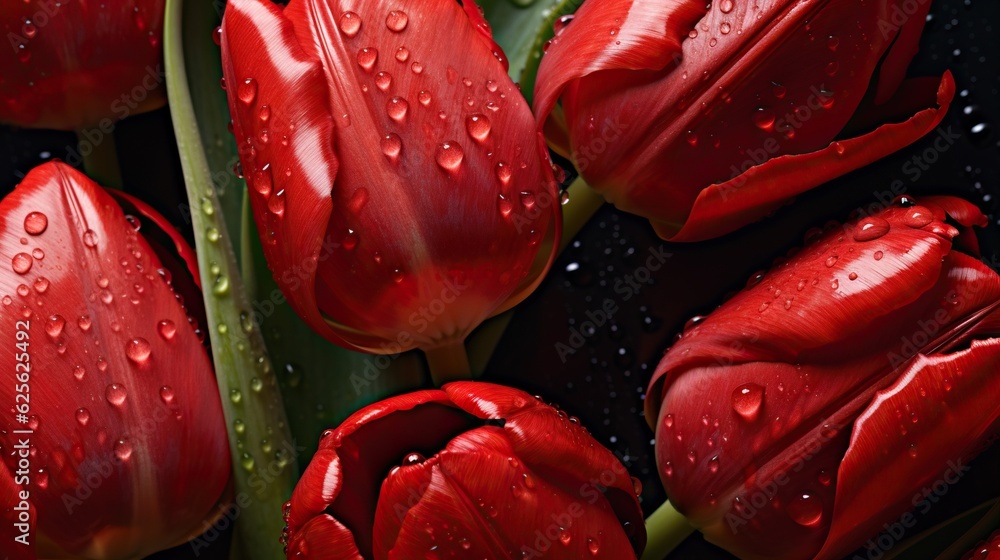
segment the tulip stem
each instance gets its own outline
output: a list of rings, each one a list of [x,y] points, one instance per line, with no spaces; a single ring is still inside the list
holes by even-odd
[[[463,340],[449,345],[426,350],[425,353],[434,385],[438,387],[450,381],[467,380],[472,378],[468,355]]]
[[[686,518],[675,509],[669,501],[665,501],[655,512],[646,519],[646,525],[648,538],[646,548],[641,560],[663,560],[695,530],[689,523]]]
[[[109,132],[96,142],[85,136],[81,130],[77,130],[78,148],[81,155],[85,173],[92,179],[103,187],[119,189],[123,187],[115,137],[113,131]]]

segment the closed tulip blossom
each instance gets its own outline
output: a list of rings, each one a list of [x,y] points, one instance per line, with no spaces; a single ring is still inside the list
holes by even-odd
[[[535,115],[556,149],[573,160],[585,180],[620,209],[649,218],[661,238],[677,241],[698,241],[729,233],[774,211],[797,195],[910,144],[939,125],[955,92],[951,74],[939,78],[905,80],[906,67],[916,51],[931,1],[875,0],[781,0],[766,2],[743,0],[610,0],[584,2],[572,20],[559,31],[542,59],[535,87]]]
[[[91,133],[104,136],[111,131],[115,120],[161,107],[166,103],[161,47],[164,0],[119,0],[104,2],[87,2],[80,0],[27,0],[4,2],[0,15],[0,29],[10,46],[0,49],[0,122],[26,127],[71,130],[92,127],[101,129]]]
[[[479,322],[518,303],[537,285],[553,257],[561,219],[556,185],[545,145],[535,130],[530,109],[507,75],[505,61],[474,1],[437,0],[393,6],[375,2],[292,0],[284,9],[266,0],[235,0],[228,4],[222,27],[222,54],[229,102],[254,216],[270,268],[294,309],[313,329],[339,345],[383,354],[418,347],[429,351],[458,346]]]
[[[387,399],[356,412],[335,430],[328,430],[287,505],[285,537],[288,559],[467,558],[635,559],[645,547],[646,536],[635,484],[622,464],[571,417],[521,391],[488,383],[454,382],[438,390],[421,391]]]
[[[209,356],[195,329],[201,307],[192,252],[165,220],[143,204],[122,194],[107,192],[71,167],[50,162],[30,172],[19,186],[0,202],[0,319],[5,337],[0,422],[0,532],[4,552],[16,558],[65,558],[122,559],[139,558],[182,543],[200,533],[217,512],[231,474],[225,424]]]
[[[977,258],[976,239],[969,226],[986,224],[986,218],[971,204],[953,197],[929,197],[915,201],[905,198],[875,214],[807,234],[807,245],[768,271],[755,275],[744,289],[706,317],[692,321],[655,370],[646,402],[647,418],[655,419],[657,463],[669,499],[708,539],[742,558],[839,559],[861,545],[880,546],[876,535],[886,527],[912,527],[939,499],[940,488],[957,483],[968,469],[965,463],[996,436],[1000,421],[1000,276]]]

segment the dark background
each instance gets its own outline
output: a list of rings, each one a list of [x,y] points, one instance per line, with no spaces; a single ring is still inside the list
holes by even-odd
[[[994,129],[1000,107],[996,101],[1000,84],[1000,3],[993,0],[935,0],[921,46],[910,72],[912,76],[939,75],[947,68],[954,73],[959,92],[942,125],[963,136],[915,181],[901,170],[905,162],[930,147],[935,133],[895,155],[816,189],[768,220],[716,241],[689,245],[670,245],[658,240],[646,221],[605,206],[560,257],[545,282],[517,311],[490,364],[484,379],[515,385],[557,404],[580,419],[604,445],[613,450],[643,483],[642,504],[648,515],[665,497],[658,480],[652,452],[653,435],[641,413],[646,385],[663,352],[689,317],[709,312],[731,291],[741,288],[749,275],[799,243],[805,230],[829,219],[842,219],[853,209],[878,202],[876,195],[902,179],[909,194],[946,193],[962,196],[978,204],[990,217],[990,225],[980,233],[984,256],[993,257],[1000,249],[997,201],[1000,197],[1000,138]],[[127,119],[118,125],[116,135],[124,182],[190,235],[179,165],[167,109]],[[0,128],[0,195],[8,193],[28,170],[50,158],[66,159],[76,140],[73,133]],[[653,276],[653,282],[629,301],[615,300],[619,308],[611,321],[586,338],[588,344],[562,361],[554,345],[567,342],[571,332],[612,293],[614,282],[643,264],[652,249],[662,246],[673,256]],[[909,532],[910,536],[1000,494],[1000,449],[996,445],[971,464],[972,470]],[[694,534],[670,558],[733,558]],[[224,558],[227,551],[222,538],[199,557]],[[183,546],[155,558],[193,558],[190,546]]]

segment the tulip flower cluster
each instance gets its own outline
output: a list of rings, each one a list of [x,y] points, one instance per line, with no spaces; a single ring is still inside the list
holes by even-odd
[[[564,200],[549,148],[566,158],[593,189],[622,210],[645,217],[662,239],[689,242],[720,237],[768,215],[809,189],[903,149],[940,125],[955,93],[954,77],[906,78],[930,9],[930,0],[586,0],[574,15],[560,17],[544,50],[533,17],[551,25],[554,11],[524,8],[499,38],[535,41],[526,59],[541,58],[530,101],[523,96],[483,11],[471,0],[360,2],[356,0],[228,0],[216,37],[247,203],[269,269],[294,312],[327,342],[376,355],[423,350],[436,385],[446,377],[467,379],[384,398],[359,391],[360,410],[337,410],[340,426],[326,431],[285,506],[281,543],[288,559],[537,558],[633,559],[662,552],[661,528],[644,524],[640,481],[573,416],[518,389],[473,381],[464,342],[483,321],[518,305],[542,282],[561,245]],[[906,198],[807,234],[805,243],[707,316],[691,320],[654,371],[644,412],[654,429],[657,469],[672,506],[711,541],[742,558],[836,560],[895,524],[908,528],[928,506],[926,490],[959,483],[970,459],[1000,435],[1000,276],[981,261],[975,230],[989,221],[972,203],[946,195]],[[245,284],[235,274],[229,297],[208,301],[216,368],[202,330],[207,323],[195,253],[172,224],[135,196],[105,189],[71,166],[52,161],[32,170],[0,204],[0,358],[0,550],[14,558],[137,559],[189,541],[211,527],[234,498],[241,508],[253,458],[231,471],[265,405],[287,429],[274,383],[273,404],[249,403],[236,388],[223,408],[217,379],[264,387],[223,356],[241,354],[269,367],[264,344],[219,348],[229,327],[218,317],[246,317]],[[12,47],[0,49],[0,124],[109,133],[116,120],[165,105],[163,61],[180,66],[202,54],[161,35],[165,21],[181,21],[201,8],[158,0],[3,0],[0,27]],[[202,180],[201,115],[183,79],[171,82],[171,107],[190,197],[204,196],[203,214],[226,213]],[[271,498],[258,496],[269,544],[234,543],[235,554],[273,560],[284,495],[269,478]],[[196,233],[203,263],[221,254],[236,262],[225,226]],[[995,559],[1000,539],[995,533],[966,558]],[[249,414],[227,426],[230,400]],[[580,205],[569,205],[566,224],[582,223]],[[243,245],[244,270],[253,270],[254,251]],[[302,342],[303,355],[326,355]]]

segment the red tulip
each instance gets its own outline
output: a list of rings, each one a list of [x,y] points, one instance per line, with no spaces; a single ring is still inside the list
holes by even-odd
[[[550,162],[527,105],[506,73],[503,57],[473,1],[435,0],[399,7],[351,1],[292,0],[283,10],[266,0],[235,0],[228,4],[222,28],[222,52],[229,102],[253,211],[269,265],[292,306],[319,334],[342,346],[384,353],[419,347],[427,349],[458,344],[481,320],[515,305],[533,290],[552,260],[560,225],[560,210]]]
[[[815,1],[781,0],[770,2],[720,0],[706,12],[704,0],[610,0],[584,3],[572,21],[553,40],[541,63],[535,93],[536,117],[551,133],[552,142],[573,159],[585,180],[619,208],[649,218],[662,238],[678,241],[702,240],[731,232],[772,212],[796,195],[910,144],[939,124],[954,94],[953,78],[947,72],[942,79],[904,80],[905,68],[916,51],[930,1],[892,0]],[[562,112],[551,113],[560,99]]]
[[[972,550],[962,557],[962,560],[996,560],[1000,559],[1000,530],[997,530],[985,541],[979,544]]]
[[[0,537],[5,551],[18,556],[26,550],[13,539],[25,534],[41,557],[138,558],[180,543],[199,533],[228,484],[230,461],[222,409],[209,358],[180,298],[184,294],[192,312],[201,306],[194,278],[183,265],[194,266],[193,253],[166,221],[143,204],[120,193],[109,193],[65,164],[49,163],[33,170],[0,204],[0,263],[0,317],[4,326],[3,381],[0,385]]]
[[[166,101],[160,44],[165,0],[118,0],[106,2],[85,2],[81,0],[25,0],[5,2],[0,18],[0,29],[10,47],[0,48],[0,121],[25,127],[70,130],[96,125],[107,133],[115,120],[163,106]]]
[[[907,200],[870,216],[808,236],[809,245],[769,271],[753,277],[747,288],[702,320],[694,321],[664,357],[653,377],[647,401],[647,418],[655,419],[657,462],[670,500],[711,540],[742,558],[839,559],[886,527],[898,523],[908,528],[932,507],[942,490],[965,474],[965,462],[1000,428],[1000,276],[975,257],[975,238],[967,226],[985,224],[985,218],[973,205],[953,197],[928,197],[920,207]],[[948,214],[962,229],[945,223]],[[933,488],[933,501],[923,491]]]
[[[299,482],[286,509],[285,539],[289,559],[484,558],[635,558],[645,547],[645,530],[632,479],[623,465],[572,418],[519,390],[479,382],[455,382],[436,390],[421,391],[391,398],[359,410],[335,430],[325,431],[318,450]]]

